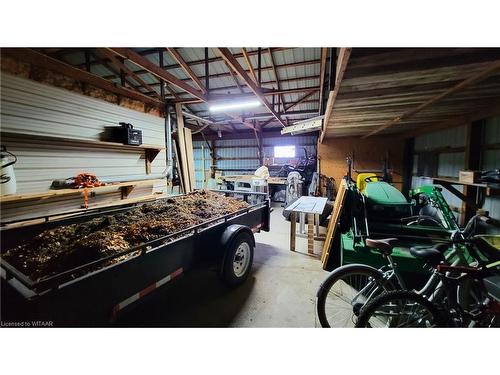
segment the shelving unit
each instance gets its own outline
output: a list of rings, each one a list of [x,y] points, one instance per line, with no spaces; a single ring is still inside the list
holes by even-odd
[[[13,203],[34,200],[45,200],[56,197],[75,195],[80,195],[84,193],[84,187],[79,189],[64,189],[52,190],[40,193],[7,195],[0,197],[0,204]],[[122,200],[126,199],[135,188],[139,186],[149,185],[166,181],[162,179],[150,179],[148,180],[142,180],[118,183],[110,184],[104,186],[91,188],[87,188],[88,193],[104,192],[107,190],[113,190],[120,189]]]
[[[139,146],[122,144],[121,143],[81,138],[74,138],[54,136],[42,135],[27,132],[23,133],[19,133],[1,132],[2,136],[21,138],[28,138],[34,140],[43,140],[55,142],[74,143],[91,146],[99,146],[107,148],[126,150],[139,150],[144,153],[145,159],[145,174],[151,174],[151,165],[153,161],[159,153],[160,151],[165,150],[165,147],[154,145],[143,144]]]
[[[490,196],[497,195],[500,191],[500,184],[482,183],[469,183],[461,182],[457,179],[453,178],[447,178],[433,177],[433,183],[441,185],[453,194],[466,203],[475,210],[479,209],[483,206],[484,202],[484,196]],[[461,192],[452,185],[472,186],[478,188],[478,193],[476,197],[475,201],[473,201]]]

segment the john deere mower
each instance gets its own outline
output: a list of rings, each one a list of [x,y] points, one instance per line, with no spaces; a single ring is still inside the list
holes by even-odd
[[[408,252],[411,246],[426,245],[433,243],[450,243],[451,234],[459,228],[452,212],[441,193],[441,188],[436,186],[422,186],[409,192],[409,200],[391,184],[391,178],[386,162],[381,172],[358,171],[355,181],[352,177],[352,160],[348,157],[348,172],[344,179],[346,186],[345,198],[329,257],[324,269],[331,270],[344,264],[361,263],[379,267],[386,263],[379,253],[369,249],[365,244],[365,238],[382,238],[395,237],[400,239],[402,244],[393,250],[393,257],[402,272],[409,274],[420,274],[424,272],[423,265]]]

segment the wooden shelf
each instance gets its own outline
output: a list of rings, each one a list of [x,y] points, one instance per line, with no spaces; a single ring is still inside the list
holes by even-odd
[[[469,183],[461,182],[457,179],[453,178],[444,178],[434,177],[432,182],[445,185],[455,185],[472,186],[486,189],[486,195],[489,196],[491,195],[493,190],[500,190],[500,184],[486,183]]]
[[[164,146],[143,144],[138,146],[132,145],[128,145],[116,142],[111,142],[91,139],[62,137],[58,136],[41,135],[27,132],[23,133],[1,132],[1,137],[11,137],[42,141],[46,141],[70,143],[76,143],[82,145],[104,147],[108,149],[129,150],[139,151],[144,154],[145,166],[145,174],[151,174],[152,167],[152,163],[161,150],[165,150]]]
[[[51,190],[46,192],[27,194],[4,195],[0,197],[0,204],[11,203],[34,200],[44,200],[56,197],[84,194],[83,193],[85,189],[82,188],[78,189],[63,189]],[[148,180],[142,180],[117,183],[111,183],[104,186],[91,188],[86,188],[89,193],[109,190],[122,189],[122,200],[128,197],[128,196],[136,186],[140,186],[149,185],[164,181],[164,179],[150,179]]]
[[[21,133],[1,132],[2,137],[6,136],[10,137],[23,138],[27,138],[37,140],[45,140],[65,142],[76,143],[86,145],[103,146],[109,148],[115,148],[133,150],[133,149],[140,150],[157,150],[158,152],[166,148],[158,145],[153,145],[143,144],[139,146],[131,145],[126,145],[121,143],[81,138],[74,138],[54,136],[42,135],[31,133]]]

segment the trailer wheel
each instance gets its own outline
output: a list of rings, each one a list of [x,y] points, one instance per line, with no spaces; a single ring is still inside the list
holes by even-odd
[[[241,232],[234,238],[226,249],[225,260],[222,271],[222,278],[224,282],[231,286],[235,286],[244,282],[247,278],[251,270],[253,261],[254,249],[253,240],[250,234],[246,232]]]

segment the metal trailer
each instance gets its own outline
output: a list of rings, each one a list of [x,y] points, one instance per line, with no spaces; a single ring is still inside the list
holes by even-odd
[[[32,280],[1,258],[1,285],[2,321],[33,321],[52,322],[57,326],[98,326],[112,323],[120,312],[161,286],[167,284],[178,276],[195,267],[210,267],[217,271],[224,281],[231,285],[238,285],[244,281],[251,269],[255,244],[253,233],[262,230],[269,232],[270,204],[266,194],[262,194],[262,202],[229,215],[223,216],[149,242],[122,252],[37,281]],[[12,247],[44,230],[63,225],[85,222],[101,215],[122,212],[133,208],[129,206],[45,222],[38,224],[4,229],[0,232],[2,243],[2,251]],[[112,259],[132,254],[136,255],[102,268],[98,267]],[[247,197],[252,194],[237,192]],[[235,193],[224,190],[226,195]],[[242,272],[241,268],[246,265],[247,269]],[[244,252],[248,258],[241,258]]]

